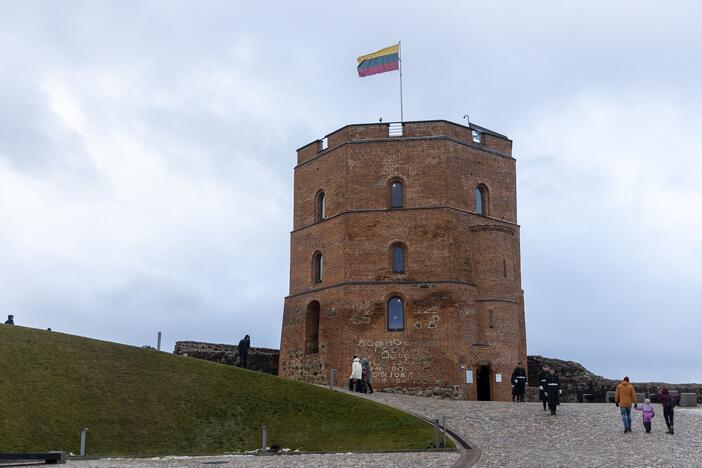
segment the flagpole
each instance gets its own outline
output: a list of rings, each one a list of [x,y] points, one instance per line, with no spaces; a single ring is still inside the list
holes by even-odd
[[[399,46],[399,51],[398,56],[399,62],[399,66],[400,88],[400,96],[401,116],[401,123],[404,122],[403,113],[403,102],[402,81],[402,68],[401,47],[401,42],[400,40],[398,44]]]

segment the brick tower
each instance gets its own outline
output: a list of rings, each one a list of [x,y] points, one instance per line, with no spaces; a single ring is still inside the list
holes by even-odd
[[[512,140],[484,128],[440,121],[348,125],[297,150],[294,180],[294,223],[291,240],[290,293],[285,300],[281,342],[280,375],[309,382],[326,383],[330,369],[335,368],[335,385],[347,385],[353,356],[369,357],[374,389],[390,387],[471,399],[511,400],[510,374],[520,359],[526,368],[526,341],[523,296],[521,287],[519,227],[517,223],[515,161],[511,155]]]

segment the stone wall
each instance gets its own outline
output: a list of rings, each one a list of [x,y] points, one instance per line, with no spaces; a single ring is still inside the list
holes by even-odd
[[[615,390],[616,386],[620,381],[616,379],[608,379],[592,373],[577,362],[560,360],[536,355],[528,357],[528,383],[530,387],[527,391],[527,398],[532,401],[538,399],[538,379],[543,365],[545,364],[555,369],[561,383],[563,391],[560,399],[564,402],[571,402],[582,401],[582,394],[591,394],[593,402],[605,402],[606,392]],[[655,396],[660,387],[666,386],[670,389],[677,390],[681,393],[696,393],[698,402],[702,403],[702,384],[670,384],[658,382],[631,382],[637,392],[645,393],[645,397]]]
[[[239,362],[238,348],[236,345],[224,344],[217,344],[188,341],[177,341],[175,347],[174,354],[183,355],[214,362],[238,366]],[[252,347],[249,352],[248,361],[248,369],[278,375],[279,350],[266,348],[258,348]]]

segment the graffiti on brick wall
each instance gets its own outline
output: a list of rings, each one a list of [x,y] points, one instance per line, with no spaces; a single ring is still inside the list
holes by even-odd
[[[402,384],[426,382],[432,382],[436,381],[435,370],[432,365],[431,349],[436,343],[432,340],[425,340],[419,344],[415,342],[408,342],[398,337],[393,339],[383,340],[376,340],[371,338],[361,339],[356,343],[355,354],[360,357],[368,357],[372,371],[372,380],[384,384]]]
[[[372,315],[374,310],[376,306],[373,302],[369,301],[363,301],[363,302],[356,304],[351,305],[351,322],[355,325],[370,324],[372,320]]]
[[[439,312],[440,308],[437,304],[432,306],[424,307],[419,306],[415,308],[414,315],[414,326],[416,329],[429,328],[437,328],[438,323],[440,320]]]

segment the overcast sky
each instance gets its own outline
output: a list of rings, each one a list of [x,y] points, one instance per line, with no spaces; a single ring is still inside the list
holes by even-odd
[[[699,31],[702,4],[696,1],[468,2],[340,2],[12,1],[0,0],[0,308],[22,324],[137,345],[154,344],[158,329],[164,332],[164,348],[171,350],[176,339],[234,343],[249,332],[254,346],[278,347],[284,295],[288,293],[289,233],[292,226],[292,183],[295,149],[348,123],[399,120],[398,76],[393,72],[361,79],[356,76],[356,57],[402,40],[405,120],[446,119],[462,123],[462,117],[513,138],[518,172],[518,200],[529,353],[574,360],[609,378],[702,382],[701,324],[702,260],[702,118],[702,36]]]

